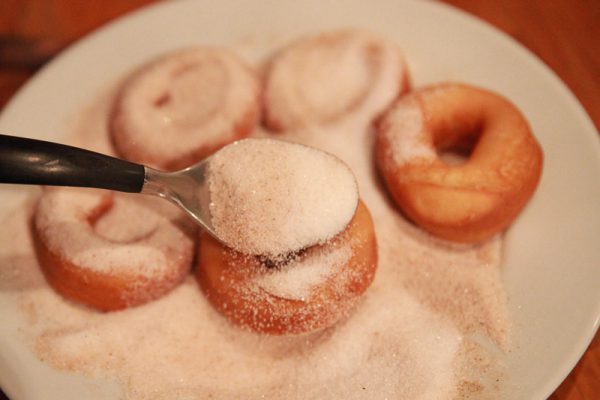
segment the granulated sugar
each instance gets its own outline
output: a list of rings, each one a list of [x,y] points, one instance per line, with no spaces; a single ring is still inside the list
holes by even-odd
[[[500,238],[476,246],[453,245],[433,238],[405,220],[391,203],[379,182],[373,164],[373,134],[368,123],[373,110],[366,107],[364,112],[339,125],[292,132],[278,138],[311,145],[335,154],[349,165],[357,177],[362,199],[370,210],[376,227],[379,262],[375,280],[353,312],[345,320],[330,328],[310,335],[275,337],[249,333],[233,326],[212,308],[191,277],[166,296],[143,306],[113,313],[99,313],[68,303],[41,281],[27,232],[27,208],[3,222],[2,257],[12,261],[1,264],[1,284],[15,290],[5,290],[25,317],[21,330],[25,340],[44,361],[55,368],[119,382],[127,399],[246,399],[250,398],[289,399],[372,399],[377,398],[451,400],[470,398],[503,398],[499,388],[487,384],[501,378],[499,363],[478,338],[484,337],[490,348],[508,348],[510,343],[509,318],[500,276]],[[323,275],[313,270],[301,285],[302,271],[294,271],[297,287],[287,286],[287,295],[302,296],[313,281],[323,279]],[[84,118],[78,132],[103,132],[101,125],[88,122],[102,120],[93,112]]]
[[[418,160],[433,161],[436,157],[436,152],[432,143],[425,142],[422,132],[424,128],[424,119],[423,114],[417,101],[404,99],[399,102],[400,106],[393,109],[386,117],[383,124],[394,125],[394,128],[383,128],[386,132],[386,137],[390,142],[390,151],[395,163],[399,166]]]
[[[223,241],[240,252],[274,257],[325,242],[343,230],[353,216],[358,200],[356,183],[353,174],[344,163],[331,155],[306,146],[270,139],[247,139],[228,146],[216,153],[211,159],[208,166],[208,182],[210,193],[210,214],[214,230]]]
[[[139,246],[135,243],[127,246],[118,245],[105,237],[111,232],[105,232],[105,236],[96,234],[92,224],[87,220],[95,214],[102,214],[107,209],[112,207],[112,199],[110,195],[93,192],[64,189],[51,189],[44,195],[38,205],[35,221],[37,229],[46,241],[46,246],[55,254],[59,254],[62,258],[82,267],[99,272],[109,272],[115,268],[119,269],[124,268],[144,274],[153,274],[152,267],[166,263],[164,256],[158,249],[148,246]]]
[[[305,300],[309,299],[313,288],[324,281],[346,263],[350,258],[352,254],[350,246],[339,247],[330,252],[323,251],[312,254],[308,257],[301,258],[301,262],[293,261],[286,264],[269,274],[263,275],[256,279],[255,284],[262,289],[276,296],[293,300]]]

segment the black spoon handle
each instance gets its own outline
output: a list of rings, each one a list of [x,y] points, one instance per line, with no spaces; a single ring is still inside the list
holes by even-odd
[[[0,135],[0,183],[33,184],[63,186],[76,186],[109,189],[126,192],[141,192],[144,183],[145,171],[144,166],[98,153],[70,146],[38,140],[4,135]]]

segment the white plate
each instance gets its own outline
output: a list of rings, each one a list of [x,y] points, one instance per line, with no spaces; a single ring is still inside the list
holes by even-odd
[[[512,399],[543,399],[550,395],[573,367],[591,340],[598,326],[600,313],[600,245],[600,148],[597,132],[575,98],[551,71],[511,39],[473,18],[437,3],[388,0],[339,2],[316,0],[298,2],[273,0],[247,2],[206,0],[168,3],[149,8],[119,20],[78,43],[56,59],[29,82],[7,106],[0,119],[0,133],[60,141],[70,119],[115,79],[150,57],[169,49],[197,43],[227,44],[278,37],[286,38],[331,28],[353,26],[370,29],[398,41],[408,57],[415,86],[438,81],[456,80],[476,84],[501,92],[515,102],[527,116],[545,152],[545,164],[542,182],[533,200],[507,235],[503,276],[516,326],[514,336],[515,348],[506,356],[514,391]],[[53,370],[38,361],[18,337],[15,326],[18,318],[15,307],[0,301],[0,384],[13,399],[61,398],[105,398],[114,396],[119,388]],[[6,214],[25,192],[24,188],[3,186],[0,190],[0,214]]]

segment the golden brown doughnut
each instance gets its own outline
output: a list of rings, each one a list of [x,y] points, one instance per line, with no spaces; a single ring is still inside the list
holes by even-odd
[[[201,234],[196,278],[213,306],[235,324],[256,332],[272,334],[298,334],[313,331],[330,326],[344,317],[357,302],[373,280],[377,262],[377,249],[374,229],[370,214],[364,204],[360,202],[353,219],[345,230],[326,244],[314,246],[295,256],[286,264],[274,266],[259,257],[245,255],[225,247],[207,234]]]
[[[402,53],[397,46],[369,32],[357,30],[344,30],[325,33],[300,40],[288,46],[273,58],[267,71],[265,87],[265,124],[272,130],[283,131],[334,122],[365,108],[376,114],[380,113],[401,93],[408,89],[409,81],[407,70]]]
[[[437,236],[457,242],[475,242],[487,239],[506,228],[516,217],[534,193],[541,175],[543,156],[541,148],[520,111],[505,98],[486,90],[461,84],[440,84],[419,89],[400,98],[379,122],[376,146],[376,161],[387,188],[403,212],[424,229]],[[451,165],[441,160],[439,154],[448,150],[471,150],[467,160],[459,165]]]
[[[225,49],[206,47],[196,47],[167,54],[143,66],[131,75],[122,85],[115,101],[109,123],[109,128],[116,151],[126,159],[165,170],[178,170],[195,163],[227,144],[249,135],[257,123],[261,109],[260,94],[261,88],[258,76],[232,52]]]
[[[61,188],[48,190],[41,197],[36,207],[33,226],[34,243],[41,268],[49,284],[60,294],[69,299],[103,311],[116,310],[139,305],[164,295],[182,281],[188,272],[193,258],[194,242],[177,221],[141,203],[120,195],[114,195],[108,192],[85,191]]]

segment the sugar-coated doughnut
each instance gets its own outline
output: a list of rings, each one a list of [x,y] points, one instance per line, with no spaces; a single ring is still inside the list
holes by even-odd
[[[186,230],[177,219],[128,197],[106,192],[86,191],[60,188],[47,190],[40,199],[35,210],[33,229],[33,237],[40,266],[49,284],[59,293],[69,299],[103,311],[117,310],[142,304],[165,294],[183,280],[190,268],[194,251],[194,242]]]
[[[355,113],[368,104],[370,109],[377,113],[381,112],[402,92],[408,89],[409,79],[403,56],[396,45],[366,31],[354,30],[344,30],[326,33],[300,40],[288,46],[275,56],[267,70],[265,92],[265,123],[272,130],[283,131],[337,121],[350,113]]]
[[[470,243],[484,240],[502,231],[513,221],[534,193],[541,175],[543,159],[542,151],[523,115],[511,102],[495,93],[468,85],[447,83],[426,87],[405,95],[397,101],[379,122],[376,144],[376,161],[387,188],[403,212],[424,229],[437,236],[453,241]],[[469,155],[464,163],[456,165],[442,161],[439,154],[451,150],[467,151]]]
[[[326,244],[313,246],[298,254],[290,255],[288,262],[272,266],[269,261],[255,256],[244,255],[227,248],[208,235],[202,234],[200,239],[199,254],[196,276],[201,287],[214,307],[235,324],[256,332],[272,334],[298,334],[318,330],[332,325],[347,315],[371,283],[375,273],[377,261],[377,247],[373,224],[366,206],[360,202],[354,217],[345,230]]]
[[[199,47],[186,49],[165,55],[143,66],[131,75],[122,85],[115,101],[109,124],[109,129],[117,152],[126,159],[166,170],[180,169],[195,163],[226,144],[249,135],[257,123],[261,108],[261,86],[257,75],[232,52],[222,48]]]

